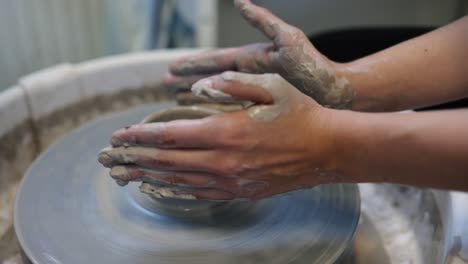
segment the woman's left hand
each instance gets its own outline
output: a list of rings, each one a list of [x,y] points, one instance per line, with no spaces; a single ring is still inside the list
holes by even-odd
[[[308,188],[328,181],[333,174],[331,170],[334,147],[331,130],[327,124],[335,111],[322,107],[309,97],[303,94],[277,74],[266,74],[260,75],[232,72],[226,72],[220,75],[204,79],[196,83],[191,90],[196,94],[211,97],[216,100],[251,101],[254,105],[244,110],[220,114],[194,120],[178,120],[162,123],[140,124],[116,131],[111,137],[112,148],[104,150],[99,154],[99,160],[104,166],[112,168],[110,173],[121,185],[132,181],[146,181],[163,183],[174,187],[174,193],[192,195],[198,199],[227,200],[238,198],[257,199],[304,188]]]

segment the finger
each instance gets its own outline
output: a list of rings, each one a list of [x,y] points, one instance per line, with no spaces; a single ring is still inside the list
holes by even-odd
[[[183,187],[202,188],[210,188],[220,186],[223,179],[207,173],[193,172],[184,172],[162,171],[147,169],[131,165],[125,166],[114,166],[110,171],[109,175],[119,183],[124,183],[126,184],[131,181],[142,181]]]
[[[149,169],[179,171],[198,171],[212,173],[216,173],[220,171],[219,165],[215,162],[218,154],[213,151],[201,150],[184,151],[178,150],[167,150],[154,148],[138,147],[121,147],[108,149],[101,152],[98,159],[105,167],[113,167],[117,165],[127,165],[125,164],[137,165]]]
[[[192,194],[197,190],[214,189],[220,191],[215,193],[227,193],[238,198],[258,199],[269,195],[269,191],[268,184],[264,182],[233,177],[224,177],[206,173],[194,172],[184,172],[162,171],[147,169],[131,165],[126,166],[115,166],[111,168],[110,175],[119,185],[123,186],[132,181],[140,181],[162,186],[169,187],[173,189],[180,188],[179,191],[182,189],[189,189],[180,194]]]
[[[282,20],[274,15],[268,10],[262,7],[255,5],[249,0],[235,0],[235,5],[239,10],[241,14],[250,24],[258,29],[268,38],[274,42],[277,46],[281,46],[289,44],[291,31],[292,32],[296,31],[296,28],[286,23]]]
[[[110,175],[119,185],[123,186],[127,184],[131,181],[141,181],[158,184],[162,184],[176,187],[189,188],[207,188],[216,189],[234,194],[238,197],[253,197],[262,193],[268,188],[268,184],[264,182],[246,179],[241,179],[237,177],[224,177],[212,174],[199,172],[187,172],[165,171],[147,169],[132,165],[122,166],[118,165],[113,167],[110,171]]]
[[[159,122],[144,124],[138,124],[118,130],[112,134],[111,143],[113,147],[130,146],[151,146],[163,148],[196,148],[207,149],[218,145],[219,141],[218,124],[214,123],[209,117],[207,118],[188,120],[177,120],[166,122]]]
[[[209,75],[199,75],[181,76],[177,76],[170,74],[172,73],[168,73],[164,76],[163,81],[164,85],[169,88],[176,92],[183,91],[189,91],[192,85],[198,81],[198,80],[209,77]]]
[[[245,109],[247,105],[242,102],[236,103],[222,104],[215,102],[209,98],[197,96],[190,92],[191,93],[178,93],[176,96],[176,100],[179,105],[185,106],[192,105],[196,104],[204,108],[211,109],[215,111],[226,112],[239,111]]]
[[[276,48],[270,43],[255,43],[236,48],[223,49],[206,52],[181,59],[171,64],[170,67],[171,74],[166,77],[169,84],[176,81],[173,76],[186,76],[188,77],[193,75],[197,76],[218,74],[228,70],[245,72],[260,73],[269,72],[270,65],[272,62],[272,52]],[[181,80],[182,84],[186,86],[187,80]]]
[[[160,186],[155,184],[149,183],[142,183],[139,188],[142,193],[144,193],[149,194],[159,199],[175,199],[190,200],[194,200],[198,199],[194,196],[189,194],[177,194],[178,188],[172,188],[165,186]]]
[[[251,74],[234,72],[224,72],[223,74],[203,79],[196,83],[192,87],[192,92],[198,96],[209,98],[216,101],[223,101],[221,102],[229,101],[233,102],[238,101],[249,101],[261,104],[272,104],[274,100],[272,95],[270,92],[251,81],[256,78],[260,78],[259,75],[255,75]]]
[[[254,73],[258,74],[271,72],[272,68],[272,64],[276,63],[275,59],[277,59],[277,55],[275,46],[271,43],[256,43],[241,47],[235,59],[236,66],[235,71],[241,72]]]
[[[239,111],[245,109],[248,105],[245,104],[245,102],[231,102],[228,104],[222,104],[218,102],[215,102],[209,98],[197,96],[190,92],[191,93],[178,93],[176,96],[176,100],[179,105],[184,106],[193,105],[195,104],[201,107],[209,109],[213,109],[215,111],[226,112]]]
[[[169,68],[171,73],[175,75],[209,74],[218,73],[228,70],[235,70],[235,58],[240,48],[228,48],[226,49],[222,49],[207,51],[197,54],[188,56],[180,59],[170,64]]]

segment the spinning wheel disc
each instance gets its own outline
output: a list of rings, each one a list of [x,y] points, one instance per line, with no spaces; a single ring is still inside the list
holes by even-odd
[[[242,201],[226,202],[199,202],[187,208],[177,208],[177,201],[169,201],[163,204],[138,191],[138,183],[132,183],[125,187],[119,187],[108,175],[108,171],[97,162],[97,154],[107,143],[112,132],[121,127],[139,122],[147,114],[173,106],[168,103],[139,107],[129,111],[104,117],[80,128],[67,135],[52,146],[35,161],[24,177],[16,198],[15,211],[15,229],[24,252],[33,263],[133,263],[137,264],[158,263],[334,263],[350,244],[359,218],[359,194],[356,186],[347,184],[325,185],[308,190],[300,191],[255,202]]]

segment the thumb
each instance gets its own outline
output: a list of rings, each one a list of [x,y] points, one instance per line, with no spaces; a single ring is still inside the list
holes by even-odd
[[[274,100],[273,95],[267,90],[256,84],[255,79],[260,77],[258,75],[245,73],[233,72],[228,71],[222,74],[203,79],[199,81],[192,86],[192,92],[197,96],[210,99],[217,102],[226,103],[235,103],[248,101],[257,104],[273,104]]]

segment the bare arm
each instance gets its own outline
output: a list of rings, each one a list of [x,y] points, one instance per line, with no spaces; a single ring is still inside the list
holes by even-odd
[[[340,74],[344,75],[350,82],[355,94],[352,106],[352,110],[373,111],[393,111],[417,108],[447,102],[468,96],[468,16],[439,29],[364,58],[346,64],[338,65]]]
[[[422,187],[468,191],[468,110],[453,110],[422,113],[410,113],[406,114],[398,113],[361,113],[342,111],[337,114],[333,114],[331,129],[335,133],[334,137],[336,141],[335,158],[331,166],[338,175],[346,175],[345,181],[358,182],[383,182],[414,185]]]

